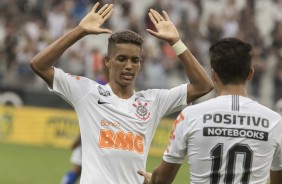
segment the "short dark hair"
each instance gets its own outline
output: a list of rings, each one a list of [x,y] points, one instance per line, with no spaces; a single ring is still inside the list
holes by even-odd
[[[144,40],[140,35],[132,31],[128,30],[125,31],[123,31],[117,32],[111,35],[108,39],[108,54],[111,54],[116,44],[120,44],[125,43],[133,44],[139,46],[141,49],[144,41]]]
[[[224,38],[217,41],[211,46],[209,50],[210,54],[210,61],[212,69],[216,72],[224,85],[231,84],[242,84],[246,81],[251,69],[251,49],[252,49],[251,45],[236,38]]]

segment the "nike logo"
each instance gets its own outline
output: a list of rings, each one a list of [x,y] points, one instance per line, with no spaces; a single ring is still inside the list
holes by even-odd
[[[108,102],[100,101],[100,98],[98,101],[98,104],[111,104]]]

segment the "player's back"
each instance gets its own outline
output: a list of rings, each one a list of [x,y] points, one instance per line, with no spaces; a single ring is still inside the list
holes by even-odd
[[[273,111],[248,98],[234,95],[229,95],[218,97],[210,100],[187,108],[182,112],[184,120],[184,125],[183,132],[178,132],[183,134],[187,145],[188,159],[190,167],[190,173],[191,183],[202,183],[221,184],[226,183],[230,184],[243,183],[266,183],[269,175],[270,168],[275,166],[281,162],[275,159],[281,148],[281,131],[282,129],[281,116]]]

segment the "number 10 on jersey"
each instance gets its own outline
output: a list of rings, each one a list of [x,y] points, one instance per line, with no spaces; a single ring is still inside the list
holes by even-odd
[[[249,146],[245,144],[236,144],[230,148],[227,152],[226,162],[226,170],[224,182],[226,184],[232,184],[234,179],[235,169],[236,160],[237,154],[242,154],[244,158],[242,163],[243,165],[243,171],[241,179],[241,183],[243,184],[247,184],[248,183],[251,171],[253,153]],[[220,169],[222,164],[223,144],[224,143],[218,143],[211,151],[212,165],[210,178],[211,184],[219,184],[220,178]]]

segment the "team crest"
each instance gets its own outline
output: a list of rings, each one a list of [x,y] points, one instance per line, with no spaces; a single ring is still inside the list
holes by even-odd
[[[141,101],[138,101],[137,104],[133,104],[133,105],[136,109],[136,111],[135,115],[140,119],[144,121],[145,121],[150,117],[150,113],[147,109],[146,106],[149,104],[146,102],[142,103]]]

